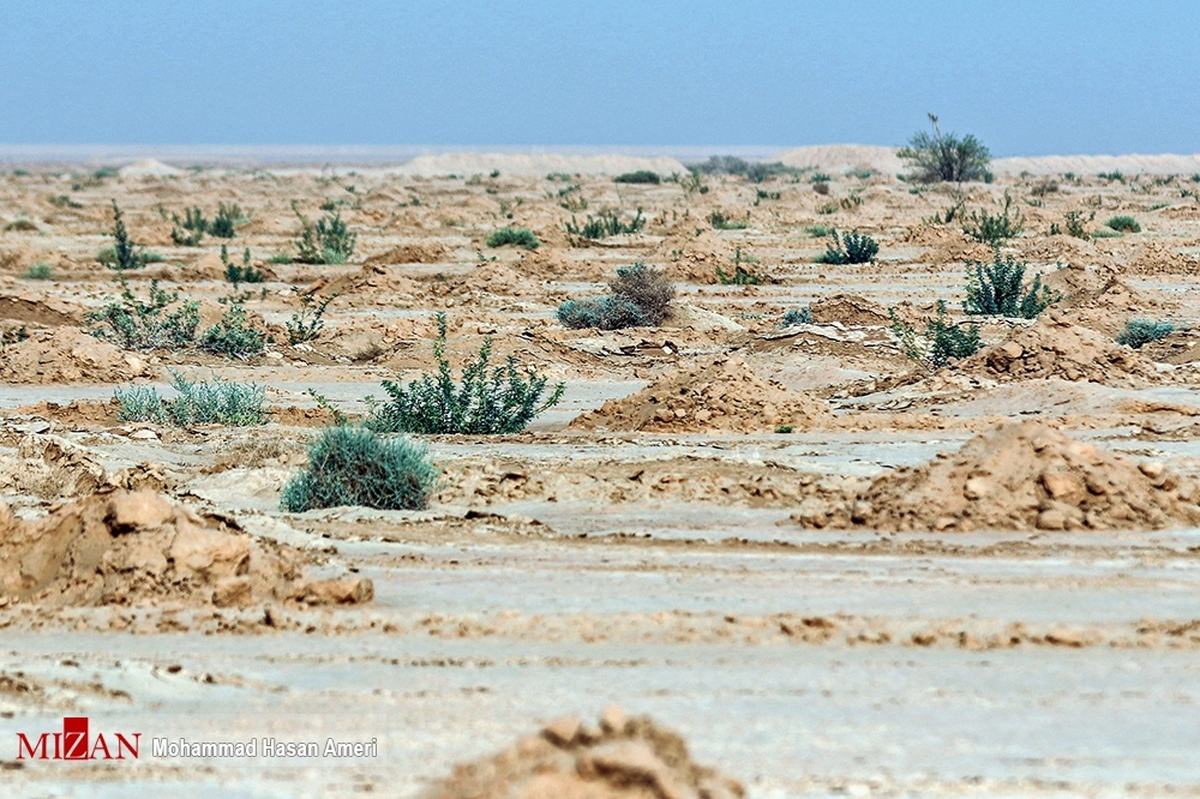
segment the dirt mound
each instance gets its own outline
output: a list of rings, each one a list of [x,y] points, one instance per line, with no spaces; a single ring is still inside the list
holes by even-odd
[[[547,724],[538,736],[528,736],[493,757],[457,766],[449,777],[424,794],[425,799],[619,799],[677,799],[683,797],[705,797],[709,799],[732,799],[746,795],[741,783],[692,761],[683,738],[646,717],[627,718],[619,708],[610,707],[601,714],[599,729],[591,729],[574,717],[565,717]]]
[[[935,265],[943,265],[953,263],[964,263],[969,260],[986,262],[991,260],[992,254],[988,246],[969,238],[959,229],[936,225],[921,224],[910,228],[905,235],[905,243],[930,248],[924,259]]]
[[[891,324],[885,307],[858,295],[840,293],[813,302],[809,305],[813,323],[830,324],[837,322],[847,326],[886,326]]]
[[[538,286],[538,282],[532,281],[511,265],[503,262],[487,262],[474,267],[471,272],[456,282],[464,289],[468,291],[486,292],[498,295],[524,296],[532,293]]]
[[[719,431],[771,431],[782,424],[804,429],[832,420],[832,414],[825,403],[806,394],[790,391],[778,383],[761,379],[740,358],[729,358],[675,371],[628,397],[607,402],[602,407],[573,421],[570,426],[575,428],[657,432]]]
[[[0,380],[11,383],[26,384],[87,383],[116,383],[128,381],[136,377],[151,376],[153,372],[139,355],[123,351],[110,343],[99,340],[74,327],[59,327],[55,329],[30,331],[29,338],[3,349],[3,358],[0,362]]]
[[[333,279],[321,278],[307,288],[304,293],[325,296],[332,294],[338,294],[341,301],[348,301],[353,304],[360,299],[364,302],[374,302],[378,299],[373,295],[377,292],[412,299],[421,294],[421,285],[411,278],[402,274],[394,267],[373,264],[365,265],[354,273]],[[359,298],[354,295],[366,295]]]
[[[1160,243],[1152,242],[1140,249],[1126,267],[1129,272],[1145,275],[1192,275],[1200,272],[1200,260],[1174,250]]]
[[[1160,463],[1136,463],[1074,440],[1042,423],[1024,422],[974,437],[955,455],[938,458],[923,466],[885,473],[844,505],[830,509],[811,508],[792,517],[805,526],[868,526],[883,530],[969,531],[974,529],[1013,530],[1153,529],[1200,523],[1200,492],[1195,484],[1174,475]]]
[[[665,262],[664,272],[673,279],[702,284],[714,284],[718,283],[717,270],[718,266],[727,274],[732,274],[734,267],[733,263],[734,247],[710,231],[704,231],[698,236],[691,233],[671,236],[662,241],[656,251],[656,257]]]
[[[438,242],[419,242],[395,246],[381,253],[368,257],[363,264],[367,266],[382,266],[412,264],[440,264],[454,261],[453,252],[446,246]]]
[[[1097,331],[1073,324],[1061,313],[1050,311],[1043,314],[1033,326],[1018,331],[1007,341],[985,349],[961,363],[961,371],[999,380],[1042,378],[1058,378],[1073,381],[1084,381],[1113,386],[1141,386],[1156,379],[1155,369],[1130,348],[1121,346]]]
[[[294,550],[257,541],[228,520],[197,514],[148,489],[138,491],[118,490],[100,492],[54,510],[48,517],[33,521],[15,519],[7,505],[0,501],[0,595],[52,606],[124,605],[162,600],[223,606],[243,606],[269,599],[327,603],[368,601],[374,593],[370,580],[304,582],[300,555]]]
[[[225,280],[226,267],[217,253],[209,253],[182,265],[172,265],[144,271],[145,276],[174,281],[185,280],[212,280],[221,281]],[[251,265],[256,271],[261,272],[265,281],[278,281],[278,275],[269,263],[252,260]],[[243,263],[241,253],[229,247],[227,255],[231,264],[241,267]]]
[[[1017,243],[1020,254],[1020,259],[1042,263],[1056,263],[1061,262],[1069,266],[1078,268],[1097,263],[1102,257],[1099,251],[1093,243],[1067,235],[1058,234],[1030,239],[1018,239]]]
[[[88,495],[100,490],[150,488],[159,491],[173,487],[174,481],[157,465],[143,463],[111,474],[82,448],[58,436],[30,433],[18,442],[16,458],[0,463],[0,488],[7,492],[31,495],[44,499],[62,499]]]
[[[0,296],[0,319],[48,327],[67,325],[78,325],[83,321],[84,313],[82,309],[52,297],[16,296]]]

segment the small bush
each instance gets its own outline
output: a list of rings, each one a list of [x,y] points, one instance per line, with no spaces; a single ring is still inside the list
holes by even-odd
[[[757,184],[769,178],[782,175],[797,175],[802,171],[779,162],[751,162],[737,156],[711,156],[706,162],[689,166],[689,171],[695,174],[718,175],[736,175],[746,177]]]
[[[1144,319],[1135,319],[1127,322],[1123,328],[1116,337],[1116,342],[1137,349],[1148,343],[1165,338],[1176,330],[1176,326],[1172,322],[1166,321],[1156,321]]]
[[[662,183],[662,179],[657,172],[652,172],[648,169],[640,169],[635,172],[627,172],[622,175],[617,175],[613,180],[614,183],[649,183],[656,186],[660,183]]]
[[[63,208],[79,209],[83,208],[83,204],[74,200],[67,194],[51,196],[47,198],[47,202],[56,207]]]
[[[285,485],[281,497],[281,509],[296,513],[313,509],[349,506],[360,506],[386,510],[418,510],[426,507],[439,479],[439,473],[430,461],[425,447],[403,438],[389,439],[363,428],[339,425],[325,429],[308,451],[309,465]]]
[[[601,212],[597,218],[589,214],[585,223],[581,225],[577,223],[573,215],[570,222],[564,223],[564,227],[569,237],[573,240],[599,240],[609,236],[620,235],[631,235],[639,232],[645,227],[645,219],[642,214],[640,207],[631,221],[622,221],[621,215],[616,211],[610,209]]]
[[[49,264],[43,261],[38,261],[31,265],[22,275],[23,278],[34,280],[49,280],[53,279],[53,271]]]
[[[1073,237],[1083,239],[1089,238],[1089,234],[1086,228],[1084,216],[1081,211],[1070,211],[1065,213],[1065,219],[1067,234]],[[1052,225],[1052,234],[1059,232],[1056,225]],[[1094,211],[1087,217],[1087,221],[1091,221],[1094,217]]]
[[[1113,170],[1115,171],[1098,173],[1097,177],[1103,180],[1119,182],[1123,184],[1126,182],[1122,172]]]
[[[764,276],[751,272],[742,266],[743,258],[740,245],[735,251],[734,264],[735,268],[732,275],[726,275],[718,264],[716,268],[717,281],[722,285],[757,285],[765,281]],[[754,262],[753,259],[747,259],[747,262]]]
[[[198,302],[190,301],[176,305],[178,294],[160,289],[156,280],[151,282],[148,302],[135,297],[122,274],[120,281],[123,290],[120,301],[110,303],[87,314],[87,321],[94,325],[90,333],[98,338],[109,340],[126,349],[144,351],[157,349],[178,350],[190,346],[194,341],[199,323]]]
[[[293,313],[289,321],[284,324],[289,336],[289,343],[293,346],[315,340],[324,326],[323,316],[327,307],[338,295],[332,294],[318,301],[310,293],[300,296],[301,310]]]
[[[300,234],[295,243],[298,254],[295,261],[299,263],[312,264],[328,264],[333,265],[346,263],[352,255],[357,237],[340,218],[340,211],[325,214],[315,225],[297,211],[302,227]]]
[[[191,209],[185,209],[185,215],[182,220],[177,214],[172,214],[173,224],[171,235],[173,242],[179,246],[198,246],[208,229],[209,224],[198,206]]]
[[[521,228],[505,227],[491,233],[486,240],[486,246],[492,248],[510,245],[518,246],[530,250],[536,250],[541,243],[535,234],[529,228]]]
[[[1138,233],[1142,231],[1140,225],[1132,216],[1122,215],[1113,217],[1106,222],[1106,226],[1112,230],[1123,233]]]
[[[988,169],[991,159],[990,151],[971,134],[960,139],[953,133],[942,135],[937,115],[929,114],[934,129],[932,136],[922,131],[911,137],[908,144],[897,152],[898,157],[908,163],[910,171],[907,177],[910,181],[926,183],[988,180],[990,176]]]
[[[558,403],[565,389],[564,383],[557,383],[546,400],[542,400],[550,381],[532,368],[521,371],[512,355],[504,366],[489,369],[492,347],[491,339],[486,339],[476,358],[463,369],[460,382],[456,387],[450,364],[446,357],[447,326],[445,314],[438,313],[437,318],[438,335],[434,345],[434,356],[438,364],[437,375],[426,374],[405,386],[396,381],[384,380],[382,386],[391,399],[377,408],[368,421],[368,427],[378,432],[405,432],[427,434],[503,434],[520,432],[539,414]]]
[[[714,229],[727,230],[739,230],[748,228],[748,221],[738,220],[727,216],[723,213],[719,211],[713,211],[709,216],[709,221]]]
[[[557,308],[556,317],[564,326],[572,329],[593,328],[604,330],[613,330],[644,326],[648,324],[640,308],[629,300],[612,296],[587,297],[580,300],[567,300]]]
[[[616,278],[610,281],[609,289],[614,297],[627,300],[638,307],[649,325],[658,326],[669,316],[671,303],[675,295],[675,287],[659,269],[639,261],[631,265],[618,267]]]
[[[989,244],[995,247],[1000,245],[1009,239],[1017,236],[1024,230],[1024,218],[1019,210],[1014,212],[1012,208],[1012,198],[1006,190],[1002,213],[993,215],[986,211],[972,211],[968,220],[964,221],[963,230],[966,235],[980,242]]]
[[[811,323],[812,319],[811,310],[807,307],[798,309],[790,309],[785,312],[782,317],[781,322],[781,327],[788,327]]]
[[[222,263],[225,267],[224,274],[225,279],[234,285],[235,291],[240,283],[260,283],[264,281],[265,277],[262,271],[258,270],[252,266],[250,248],[244,248],[242,264],[238,265],[229,260],[226,244],[222,245],[220,256]]]
[[[239,204],[227,204],[223,202],[219,204],[217,214],[207,228],[208,232],[215,237],[228,239],[235,237],[237,226],[248,221],[244,216]],[[347,257],[351,254],[347,251]]]
[[[112,205],[114,216],[112,259],[110,263],[102,257],[105,253],[103,249],[98,259],[103,263],[120,271],[142,268],[149,262],[144,252],[139,249],[129,235],[123,220],[123,214],[114,199]]]
[[[119,405],[118,416],[120,421],[166,423],[182,426],[201,424],[219,424],[237,426],[261,425],[267,417],[264,410],[265,388],[256,385],[225,382],[215,378],[212,382],[190,381],[172,370],[172,385],[179,395],[172,399],[163,399],[153,387],[140,387],[118,388],[115,393]]]
[[[219,322],[206,330],[201,337],[200,348],[206,352],[242,360],[262,354],[265,347],[265,339],[264,334],[250,325],[245,311],[241,303],[235,302],[230,304]]]
[[[868,263],[874,260],[879,250],[879,245],[872,237],[855,231],[841,238],[834,229],[831,234],[832,243],[827,246],[826,252],[818,256],[815,261],[819,263],[839,265]]]
[[[965,358],[977,352],[981,346],[979,327],[975,325],[955,325],[948,320],[946,301],[938,301],[937,306],[937,318],[927,324],[923,334],[919,336],[913,327],[899,319],[894,309],[889,309],[892,331],[897,337],[906,356],[931,372],[946,365],[951,361]]]
[[[996,251],[993,263],[967,262],[967,298],[964,304],[964,312],[971,315],[997,315],[1014,318],[1035,319],[1045,308],[1061,299],[1061,295],[1049,287],[1042,285],[1040,276],[1036,276],[1028,288],[1024,287],[1025,264],[1009,256],[1002,260],[999,251]]]

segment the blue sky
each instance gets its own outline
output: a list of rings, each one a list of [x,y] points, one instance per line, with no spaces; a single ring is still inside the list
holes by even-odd
[[[1061,153],[1200,152],[1200,1],[922,2],[698,2],[526,0],[508,3],[365,0],[352,1],[176,0],[6,0],[0,20],[0,143],[79,144],[797,145],[831,143],[901,144],[936,111],[947,130],[976,134],[998,156]]]

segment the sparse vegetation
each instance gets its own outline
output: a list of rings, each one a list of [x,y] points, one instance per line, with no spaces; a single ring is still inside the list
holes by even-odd
[[[295,243],[297,252],[295,262],[310,264],[327,264],[334,265],[346,263],[353,254],[357,236],[351,231],[340,217],[340,211],[326,214],[314,224],[296,210],[296,213],[300,220],[302,229]]]
[[[661,176],[654,172],[649,170],[640,170],[632,172],[621,174],[614,178],[614,182],[618,183],[635,184],[650,184],[657,185],[661,183]]]
[[[984,181],[990,180],[988,169],[991,159],[990,151],[970,133],[961,138],[952,133],[942,134],[937,116],[929,113],[934,135],[921,131],[911,137],[907,146],[900,148],[897,154],[899,158],[907,162],[909,169],[908,180],[922,183]]]
[[[971,315],[995,315],[1016,318],[1035,319],[1045,308],[1061,299],[1061,295],[1050,287],[1042,285],[1040,275],[1036,276],[1028,287],[1023,284],[1027,265],[1017,261],[1011,256],[1002,258],[997,249],[992,263],[967,262],[967,298],[964,304],[964,311]]]
[[[972,211],[969,218],[963,222],[963,233],[976,240],[997,247],[1006,241],[1019,235],[1024,230],[1024,218],[1020,211],[1013,209],[1013,201],[1011,195],[1006,191],[1004,195],[1003,208],[1000,214],[991,214],[986,210]]]
[[[236,227],[248,221],[238,204],[227,204],[222,201],[219,205],[217,214],[207,228],[207,232],[214,237],[228,239],[236,236]],[[350,250],[354,247],[351,242]],[[349,257],[350,251],[345,254]]]
[[[283,511],[297,513],[320,508],[360,506],[386,510],[416,510],[425,508],[441,474],[429,459],[427,448],[406,438],[389,438],[360,427],[337,425],[325,429],[308,451],[309,465],[285,485],[280,499]]]
[[[148,301],[136,298],[122,274],[119,278],[122,288],[121,299],[88,314],[87,321],[92,325],[91,334],[128,350],[147,351],[158,349],[179,350],[194,344],[199,320],[199,303],[195,301],[178,302],[178,294],[160,289],[156,280],[151,282]]]
[[[111,249],[111,261],[106,256],[106,250],[102,250],[98,256],[98,260],[106,265],[119,271],[138,269],[143,267],[152,260],[137,246],[129,235],[123,219],[123,214],[114,199],[112,205],[114,216],[114,224],[113,231],[114,245]]]
[[[37,261],[28,267],[21,278],[33,280],[53,280],[53,271],[50,265],[44,261]]]
[[[397,381],[385,380],[382,384],[390,399],[376,408],[368,422],[368,427],[377,432],[403,432],[427,434],[467,434],[482,435],[520,432],[539,414],[558,403],[565,390],[565,384],[558,383],[544,400],[550,381],[532,368],[521,369],[512,355],[504,366],[491,368],[492,340],[485,340],[476,358],[462,369],[461,380],[456,386],[446,354],[447,324],[445,315],[439,313],[436,318],[438,334],[434,344],[434,357],[438,366],[436,375],[426,374],[406,386]]]
[[[749,263],[751,259],[744,259],[742,254],[741,247],[736,247],[734,259],[734,272],[730,275],[726,275],[718,264],[716,268],[716,273],[719,283],[723,285],[757,285],[765,281],[763,276],[749,271],[743,266],[743,262]]]
[[[504,227],[491,233],[486,240],[486,246],[492,248],[511,245],[521,247],[528,250],[535,250],[540,246],[541,242],[533,232],[527,228]]]
[[[689,166],[689,170],[694,174],[717,175],[734,175],[746,177],[757,184],[771,177],[786,175],[796,175],[803,171],[779,162],[752,162],[739,157],[728,155],[710,156],[707,161]]]
[[[788,327],[812,323],[812,317],[811,310],[807,307],[797,309],[793,308],[786,311],[783,315],[780,323],[782,327]]]
[[[564,228],[573,243],[580,241],[595,241],[611,236],[636,234],[644,228],[646,221],[642,213],[642,209],[638,208],[634,217],[628,221],[624,221],[618,212],[610,209],[604,210],[596,218],[589,214],[585,222],[581,225],[577,223],[574,216],[569,222],[564,223]]]
[[[1148,343],[1165,338],[1176,330],[1175,324],[1169,321],[1157,321],[1145,319],[1134,319],[1126,322],[1123,328],[1116,336],[1116,342],[1137,349]]]
[[[219,322],[206,330],[200,338],[200,348],[206,352],[242,360],[262,354],[265,347],[265,335],[250,324],[246,311],[240,302],[232,302]]]
[[[1122,233],[1141,233],[1141,226],[1133,217],[1125,215],[1119,215],[1111,218],[1106,222],[1106,226],[1112,230]]]
[[[224,267],[224,274],[225,280],[233,284],[236,291],[240,283],[260,283],[264,281],[265,277],[262,271],[255,268],[252,263],[250,250],[248,247],[244,249],[243,258],[240,265],[230,261],[226,245],[222,245],[220,255],[221,260]]]
[[[190,246],[194,247],[199,245],[204,235],[208,230],[209,224],[199,207],[185,209],[185,214],[182,220],[177,214],[172,214],[173,224],[171,235],[173,242],[179,246]]]
[[[316,340],[324,326],[323,316],[327,307],[338,295],[333,293],[317,301],[312,294],[304,294],[300,296],[301,309],[293,314],[285,325],[289,338],[289,343],[294,346]]]
[[[739,230],[747,228],[749,224],[748,220],[738,220],[728,216],[720,211],[713,211],[709,216],[709,221],[714,229],[725,230]]]
[[[865,234],[861,234],[856,230],[849,234],[840,237],[837,230],[831,232],[832,243],[828,244],[825,253],[816,257],[815,262],[835,265],[858,264],[870,262],[874,260],[879,250],[879,245],[873,238]]]
[[[610,296],[565,301],[557,310],[557,319],[568,328],[584,328],[593,327],[609,330],[640,326],[658,326],[667,318],[676,288],[658,269],[640,262],[618,268],[616,278],[609,282]]]
[[[116,389],[115,396],[119,406],[118,417],[121,422],[148,422],[186,426],[201,424],[218,424],[234,426],[251,426],[261,424],[267,419],[264,408],[265,390],[262,386],[221,381],[214,377],[211,382],[188,380],[172,369],[172,386],[178,394],[175,398],[163,398],[155,388],[134,386]]]
[[[933,371],[947,365],[952,361],[968,357],[977,352],[981,346],[979,327],[973,324],[957,325],[949,321],[946,301],[937,301],[937,318],[928,322],[923,333],[919,335],[913,326],[900,319],[893,308],[889,310],[892,331],[899,341],[902,349],[906,356],[927,370]]]

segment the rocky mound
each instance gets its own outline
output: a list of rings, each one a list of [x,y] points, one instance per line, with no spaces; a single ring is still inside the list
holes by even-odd
[[[154,374],[144,360],[136,354],[123,351],[110,343],[99,340],[77,328],[64,326],[52,329],[29,331],[29,338],[4,348],[0,363],[0,380],[11,383],[28,384],[90,383],[118,383]]]
[[[992,254],[988,246],[966,236],[960,229],[938,225],[921,224],[910,228],[905,235],[905,243],[929,248],[924,260],[935,265],[941,265],[971,261],[987,262],[991,260]]]
[[[46,327],[65,325],[78,325],[83,322],[84,310],[53,297],[39,297],[26,295],[18,296],[6,295],[0,297],[0,319]]]
[[[692,761],[682,737],[644,717],[627,718],[619,708],[609,708],[601,715],[599,730],[591,729],[572,716],[547,724],[538,736],[527,737],[493,757],[456,767],[451,775],[425,794],[426,799],[630,799],[681,799],[685,797],[704,797],[708,799],[732,799],[746,795],[740,783]]]
[[[858,295],[840,293],[822,298],[809,304],[812,321],[818,324],[840,323],[847,326],[890,326],[890,320],[886,309],[879,304]]]
[[[657,432],[688,432],[716,430],[737,431],[770,431],[781,425],[789,425],[799,429],[810,428],[833,419],[832,414],[825,402],[802,393],[790,391],[778,383],[761,379],[740,358],[728,358],[672,372],[631,396],[607,402],[598,409],[574,420],[570,426],[578,428]]]
[[[149,487],[157,491],[173,487],[174,481],[159,465],[142,463],[111,474],[82,448],[58,436],[31,433],[23,437],[18,444],[15,458],[0,460],[0,489],[13,494],[23,494],[47,500],[56,500],[89,495],[98,491],[122,488],[135,490]]]
[[[1172,249],[1165,245],[1157,242],[1150,242],[1138,251],[1127,267],[1129,272],[1145,275],[1193,275],[1200,271],[1200,260]]]
[[[1007,341],[985,349],[962,362],[961,371],[999,380],[1050,378],[1091,382],[1114,386],[1140,386],[1157,378],[1154,368],[1130,348],[1118,345],[1111,339],[1094,330],[1072,324],[1061,314],[1051,311],[1043,314],[1033,326],[1018,331]]]
[[[824,527],[868,526],[889,531],[1036,530],[1141,529],[1200,524],[1200,491],[1194,483],[1175,476],[1160,463],[1136,463],[1074,440],[1042,423],[1028,422],[1008,425],[972,439],[957,453],[916,468],[905,468],[881,475],[865,490],[840,505],[806,508],[791,518],[805,526]]]
[[[409,277],[399,273],[398,269],[376,263],[362,267],[354,273],[333,279],[321,278],[305,289],[304,294],[326,296],[337,293],[340,302],[346,302],[352,305],[364,302],[376,302],[378,292],[407,299],[413,299],[421,293],[421,284]]]
[[[369,580],[304,582],[299,552],[254,540],[229,520],[200,515],[174,504],[152,490],[119,490],[103,491],[55,509],[48,517],[30,522],[15,518],[7,505],[0,500],[0,596],[52,606],[128,605],[165,601],[240,607],[263,601],[291,599],[313,603],[370,601],[374,588]]]
[[[363,264],[367,266],[382,266],[412,264],[437,264],[453,262],[453,252],[446,246],[439,242],[420,242],[399,245],[367,258]]]

